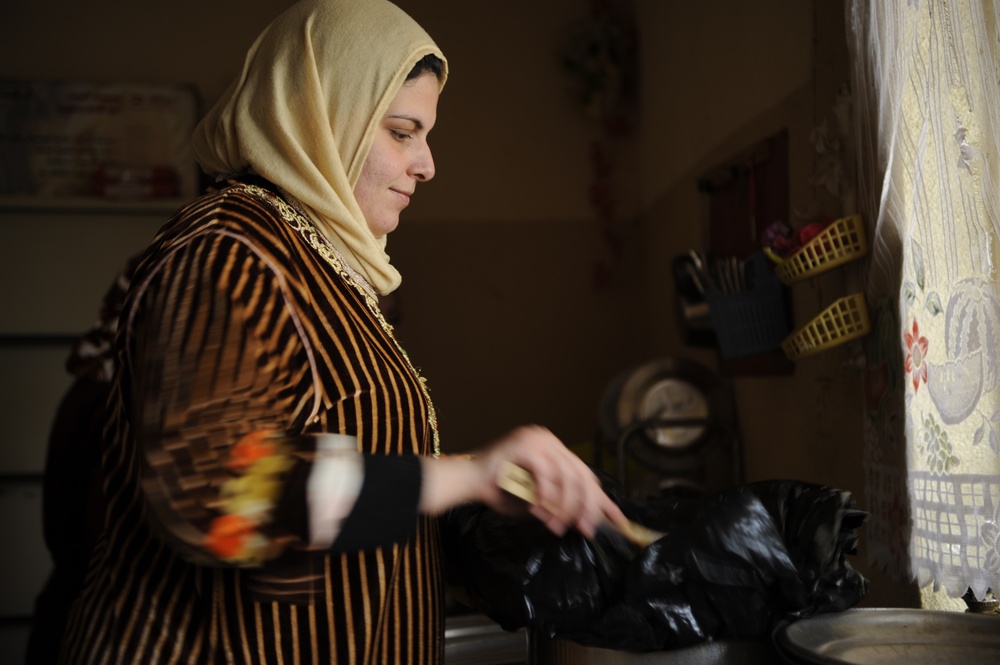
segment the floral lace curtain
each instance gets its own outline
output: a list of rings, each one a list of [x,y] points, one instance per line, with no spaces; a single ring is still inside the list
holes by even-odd
[[[873,517],[867,530],[870,561],[899,578],[916,578],[919,584],[960,597],[969,587],[981,599],[989,586],[1000,596],[1000,275],[997,271],[1000,120],[1000,48],[997,30],[1000,0],[848,0],[848,31],[853,61],[859,201],[871,234],[872,253],[867,268],[866,291],[874,324],[867,348],[865,448],[868,498]]]

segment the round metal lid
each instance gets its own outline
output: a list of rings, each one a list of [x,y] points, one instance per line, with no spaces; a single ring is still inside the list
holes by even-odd
[[[669,426],[665,421],[672,420],[698,422],[707,421],[715,417],[713,401],[717,401],[718,379],[711,371],[697,363],[683,358],[661,358],[630,369],[617,377],[609,386],[602,399],[602,430],[612,442],[633,426],[650,423],[644,430],[647,439],[656,449],[682,451],[693,447],[706,432],[706,426],[698,424]]]

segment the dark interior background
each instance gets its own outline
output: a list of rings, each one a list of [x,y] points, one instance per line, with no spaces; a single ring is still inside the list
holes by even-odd
[[[849,344],[792,364],[774,357],[740,365],[721,361],[716,349],[688,345],[677,317],[672,261],[690,248],[708,249],[713,202],[698,183],[779,132],[787,135],[786,206],[790,223],[855,212],[848,192],[831,193],[815,182],[821,160],[810,138],[817,127],[836,128],[835,107],[850,78],[842,0],[709,0],[701,2],[546,0],[401,0],[397,3],[426,28],[450,58],[451,76],[440,101],[438,126],[430,136],[438,170],[434,182],[421,188],[387,247],[404,280],[395,297],[398,336],[427,378],[440,416],[443,446],[448,453],[470,449],[523,422],[544,423],[586,457],[593,452],[601,396],[612,379],[630,367],[665,357],[691,359],[718,373],[732,394],[747,479],[792,478],[849,489],[866,509],[863,456],[862,347]],[[0,390],[0,475],[38,474],[54,403],[68,382],[62,367],[67,338],[86,329],[108,284],[127,256],[141,248],[170,211],[161,207],[59,209],[0,204],[0,333],[9,341],[0,348],[0,369],[7,380]],[[288,0],[132,2],[107,0],[98,7],[67,0],[7,3],[0,13],[0,77],[78,81],[180,83],[195,85],[205,109],[214,102],[240,67],[245,48]],[[563,64],[572,32],[602,4],[627,12],[637,30],[631,133],[617,138],[589,117],[571,91],[574,79]],[[860,290],[861,266],[852,264],[789,289],[792,324],[800,326],[840,295]],[[851,562],[874,580],[868,606],[909,606],[919,601],[909,583],[883,577],[863,553]],[[615,202],[612,215],[594,205],[595,185]],[[604,147],[606,160],[595,167],[594,145]]]

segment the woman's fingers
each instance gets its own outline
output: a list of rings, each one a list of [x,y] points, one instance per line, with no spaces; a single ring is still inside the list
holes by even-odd
[[[495,484],[503,462],[510,462],[527,471],[532,484],[533,502],[528,512],[553,532],[560,535],[570,528],[575,528],[587,537],[593,537],[599,525],[606,521],[624,519],[617,507],[604,492],[597,478],[587,465],[548,430],[540,427],[524,427],[516,430],[495,445],[484,454],[488,476]],[[484,500],[492,507],[508,513],[500,488],[492,488],[485,492]]]

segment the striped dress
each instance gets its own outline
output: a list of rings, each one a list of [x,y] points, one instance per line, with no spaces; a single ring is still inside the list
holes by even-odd
[[[304,217],[266,181],[245,179],[199,199],[178,214],[158,234],[136,271],[120,322],[116,346],[117,369],[105,432],[104,474],[107,521],[63,640],[62,663],[434,663],[442,661],[443,608],[437,521],[416,516],[420,476],[413,482],[417,456],[436,453],[436,420],[425,387],[369,293]],[[318,551],[308,544],[305,487],[316,452],[306,434],[324,432],[354,435],[366,461],[365,487],[332,548]],[[263,516],[249,531],[225,531],[232,506],[251,507]],[[248,437],[261,432],[282,433],[264,456],[246,456]],[[386,479],[375,502],[362,500],[380,477]],[[344,545],[348,532],[363,535]]]

